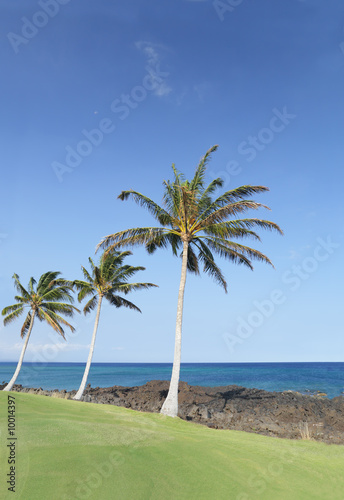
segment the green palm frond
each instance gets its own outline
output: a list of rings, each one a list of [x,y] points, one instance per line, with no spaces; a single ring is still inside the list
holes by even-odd
[[[29,288],[29,292],[31,295],[34,291],[34,286],[36,283],[36,281],[32,276],[29,281],[28,290]]]
[[[231,204],[237,201],[244,200],[247,196],[251,196],[256,193],[265,192],[270,190],[264,186],[257,186],[245,185],[226,192],[213,201],[204,214],[203,215],[205,219],[208,215],[212,212],[229,204]]]
[[[198,258],[203,264],[203,271],[208,274],[213,278],[216,283],[223,287],[227,294],[227,284],[221,271],[214,261],[213,255],[207,245],[200,240],[196,240],[194,243],[197,247],[199,251]]]
[[[21,304],[17,304],[13,306],[9,306],[3,309],[2,314],[2,315],[6,315],[3,321],[4,326],[8,325],[9,324],[16,319],[23,313],[24,309],[24,308]]]
[[[194,274],[199,275],[199,269],[198,260],[195,254],[191,245],[190,244],[188,248],[187,261],[187,269]]]
[[[42,298],[43,300],[48,302],[53,300],[54,301],[59,301],[64,300],[73,303],[74,299],[71,295],[71,289],[67,287],[67,288],[60,286],[61,287],[54,288],[50,288],[42,294]]]
[[[96,307],[98,303],[99,297],[96,293],[86,304],[84,307],[83,311],[85,315],[91,312]]]
[[[136,305],[120,296],[111,294],[112,293],[108,293],[103,296],[108,300],[110,304],[118,308],[123,306],[133,310],[135,310],[141,313],[141,311]]]
[[[157,248],[167,248],[170,246],[174,255],[178,256],[178,251],[181,245],[180,233],[170,231],[170,232],[163,233],[160,235],[155,237],[151,242],[147,243],[145,247],[149,254],[151,254],[155,252]]]
[[[10,306],[4,307],[1,313],[4,317],[5,316],[10,313],[17,311],[19,309],[23,309],[23,304],[19,303],[20,304],[14,304]]]
[[[40,278],[37,285],[37,292],[40,296],[41,295],[45,294],[53,285],[54,287],[53,282],[62,274],[59,272],[50,271],[45,273],[40,277]]]
[[[74,282],[75,288],[80,291],[79,292],[77,297],[79,302],[80,302],[85,298],[92,294],[96,293],[96,289],[95,286],[88,282],[81,281],[79,280],[75,280]]]
[[[139,271],[144,271],[146,268],[142,266],[121,266],[119,271],[118,269],[118,271],[108,275],[109,278],[115,282],[120,282],[124,280],[126,280],[130,278]]]
[[[178,223],[180,206],[181,198],[181,191],[180,184],[175,181],[175,183],[171,185],[170,181],[164,181],[163,184],[165,187],[163,198],[163,202],[168,212],[171,214],[172,218],[170,226],[176,226]]]
[[[59,313],[63,313],[65,316],[69,317],[73,317],[74,313],[76,312],[80,313],[80,310],[78,309],[74,306],[69,304],[58,302],[46,302],[41,305],[41,309],[48,311]]]
[[[126,191],[122,191],[118,198],[122,200],[122,201],[132,197],[136,203],[145,208],[152,214],[154,218],[158,220],[159,223],[163,225],[167,225],[171,223],[171,215],[165,210],[149,198],[138,192],[131,190]]]
[[[198,202],[198,209],[200,214],[206,210],[211,205],[212,201],[211,195],[216,191],[216,189],[220,188],[222,187],[224,183],[223,179],[219,178],[215,178],[202,193]]]
[[[14,274],[13,277],[14,281],[14,285],[18,292],[27,300],[31,299],[30,298],[30,295],[20,282],[19,280],[19,276],[16,274]]]
[[[23,325],[21,329],[21,338],[24,338],[29,330],[32,318],[32,312],[30,311],[27,315],[24,321]]]
[[[240,226],[240,224],[237,225],[232,223],[233,221],[224,222],[207,226],[203,229],[204,234],[218,237],[223,238],[240,238],[251,237],[261,242],[261,240],[258,234],[250,230]]]
[[[204,179],[207,165],[211,157],[211,154],[217,150],[219,145],[215,145],[210,148],[202,158],[196,170],[194,177],[190,183],[190,188],[192,191],[195,190],[199,191],[203,188],[204,184]]]
[[[166,230],[165,228],[148,227],[144,228],[135,228],[122,231],[112,235],[109,235],[103,238],[96,248],[96,252],[100,248],[104,249],[108,252],[110,252],[117,248],[125,246],[134,246],[142,244],[148,244],[155,239],[154,238],[159,236],[163,234]]]
[[[81,266],[81,268],[83,275],[85,279],[88,283],[92,283],[93,281],[92,277],[91,276],[87,270],[84,266]],[[76,282],[77,281],[74,281],[74,285]]]
[[[146,289],[153,287],[157,287],[159,286],[151,283],[123,283],[121,284],[116,284],[116,286],[112,288],[110,288],[108,293],[112,294],[117,291],[122,293],[127,294],[130,292],[135,290]]]
[[[45,311],[41,309],[40,311],[46,322],[58,333],[66,340],[63,327],[62,328],[61,324],[68,327],[73,333],[76,329],[70,324],[62,317],[58,314],[54,312],[49,310]]]
[[[202,213],[195,222],[192,228],[194,230],[200,230],[204,227],[226,221],[229,217],[236,216],[249,210],[257,210],[260,208],[264,208],[269,209],[269,207],[259,203],[249,200],[241,200],[236,202],[230,203],[222,207],[218,208],[210,213],[209,214],[210,208],[206,210],[206,212]]]

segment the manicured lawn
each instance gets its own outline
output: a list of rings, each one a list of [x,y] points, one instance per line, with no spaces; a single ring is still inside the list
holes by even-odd
[[[45,500],[111,499],[130,500],[177,500],[181,499],[232,500],[271,499],[344,500],[344,447],[304,441],[291,441],[234,431],[221,431],[155,414],[141,413],[113,406],[99,405],[25,394],[0,392],[1,422],[1,486],[0,499]],[[16,493],[7,492],[6,475],[9,471],[7,440],[7,401],[8,393],[16,398]]]

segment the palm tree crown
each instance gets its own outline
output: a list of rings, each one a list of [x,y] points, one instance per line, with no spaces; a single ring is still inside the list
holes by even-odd
[[[36,317],[40,322],[45,321],[58,333],[65,339],[63,325],[68,327],[74,332],[74,327],[67,322],[59,313],[71,318],[75,311],[81,312],[71,304],[75,301],[71,295],[72,289],[72,282],[57,277],[62,273],[49,271],[43,274],[37,283],[35,279],[31,276],[27,289],[20,283],[18,274],[13,274],[14,284],[20,295],[15,296],[16,304],[6,307],[2,311],[2,315],[5,317],[3,321],[5,326],[17,319],[28,307],[29,309],[21,330],[21,337],[24,338],[28,331],[31,321]],[[66,300],[68,303],[61,302]]]
[[[268,257],[256,250],[233,241],[248,237],[260,240],[260,236],[252,229],[259,228],[281,231],[277,224],[269,221],[255,218],[232,219],[250,209],[269,208],[269,207],[245,198],[255,193],[268,191],[268,187],[246,185],[226,192],[213,201],[212,196],[216,189],[223,187],[223,181],[220,177],[215,179],[205,187],[205,177],[206,167],[212,152],[216,151],[218,146],[211,147],[201,160],[191,181],[186,180],[173,164],[174,182],[164,181],[163,208],[142,194],[133,190],[122,191],[118,198],[124,200],[131,196],[137,203],[146,208],[163,227],[145,227],[129,229],[106,236],[98,246],[109,251],[117,248],[144,244],[148,253],[153,253],[156,249],[171,246],[174,256],[178,254],[185,241],[188,245],[187,268],[191,273],[199,274],[199,264],[203,264],[203,271],[211,275],[227,292],[227,284],[220,269],[215,263],[214,253],[239,264],[243,264],[252,269],[252,258],[272,264]]]
[[[158,286],[150,283],[128,283],[128,280],[138,271],[145,270],[145,267],[137,266],[123,265],[124,258],[132,254],[129,250],[125,252],[114,252],[105,254],[101,257],[99,266],[96,266],[92,259],[88,258],[91,268],[91,274],[82,266],[82,272],[86,281],[76,280],[73,282],[78,291],[78,299],[80,302],[85,298],[90,298],[82,310],[85,314],[90,313],[97,305],[100,297],[107,299],[110,304],[119,307],[123,306],[141,312],[139,308],[134,304],[118,294],[121,293],[125,295],[134,290],[143,289]]]
[[[4,390],[9,391],[13,387],[20,370],[35,318],[42,322],[45,321],[59,334],[65,339],[64,326],[68,327],[74,332],[74,327],[65,320],[61,315],[72,317],[75,311],[81,312],[72,305],[74,299],[71,295],[72,289],[72,283],[58,276],[62,273],[50,271],[43,274],[37,283],[35,279],[31,276],[27,290],[20,282],[18,274],[13,275],[15,287],[20,295],[15,296],[16,304],[6,307],[2,311],[2,315],[5,317],[3,321],[5,326],[9,324],[23,314],[25,310],[29,309],[21,329],[21,338],[26,337],[16,370],[11,380]]]

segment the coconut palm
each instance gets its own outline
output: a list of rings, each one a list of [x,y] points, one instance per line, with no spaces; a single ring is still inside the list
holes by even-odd
[[[205,182],[206,167],[211,155],[219,146],[213,146],[207,152],[200,162],[191,181],[186,180],[173,164],[174,182],[164,181],[163,208],[143,194],[132,190],[122,191],[118,198],[125,200],[131,197],[140,205],[148,210],[159,223],[161,227],[142,227],[129,229],[105,236],[98,246],[109,251],[127,246],[144,245],[148,253],[153,253],[156,249],[170,246],[174,255],[178,255],[181,248],[182,266],[177,310],[174,359],[169,392],[161,410],[162,413],[171,416],[178,416],[178,389],[180,366],[183,305],[187,270],[195,274],[199,274],[200,265],[227,292],[227,284],[221,271],[215,262],[214,254],[218,255],[238,264],[243,264],[253,269],[251,261],[254,259],[271,264],[267,256],[256,250],[238,243],[234,240],[249,237],[260,240],[254,228],[282,231],[276,223],[255,218],[232,219],[250,209],[269,208],[261,204],[245,198],[253,194],[268,191],[268,187],[246,185],[226,192],[213,201],[212,196],[216,189],[223,187],[223,180],[217,177],[206,187]]]
[[[91,268],[91,274],[82,266],[82,272],[86,281],[76,280],[73,282],[78,291],[78,300],[81,301],[86,297],[90,297],[83,310],[85,315],[97,307],[97,311],[88,359],[80,386],[76,394],[73,399],[80,400],[83,394],[86,384],[92,360],[99,320],[102,302],[103,298],[107,299],[109,303],[117,308],[123,306],[141,312],[139,308],[131,302],[117,294],[120,293],[127,294],[132,291],[139,289],[146,289],[157,285],[149,283],[128,283],[128,280],[138,271],[145,270],[145,267],[137,266],[123,265],[124,258],[132,254],[127,250],[126,252],[116,252],[104,254],[100,259],[99,267],[94,264],[93,260],[89,257],[89,261]]]
[[[3,321],[5,326],[16,319],[29,307],[29,310],[24,321],[21,331],[21,338],[26,337],[14,375],[3,391],[11,391],[20,371],[33,326],[35,318],[42,322],[45,321],[59,334],[65,339],[63,326],[67,326],[74,332],[74,327],[67,322],[64,318],[60,316],[60,313],[68,317],[72,317],[75,311],[81,312],[72,305],[73,299],[71,295],[72,289],[72,282],[57,277],[62,273],[50,271],[43,274],[40,278],[37,285],[35,278],[31,277],[27,289],[25,289],[19,280],[19,276],[15,273],[13,276],[15,287],[20,295],[15,296],[16,304],[6,307],[2,311],[2,315],[5,317]]]

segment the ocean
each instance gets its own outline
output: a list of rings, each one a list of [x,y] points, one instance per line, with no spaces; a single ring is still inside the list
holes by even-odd
[[[181,368],[181,380],[193,385],[208,386],[216,386],[235,385],[272,391],[294,390],[306,394],[319,392],[326,393],[328,398],[332,398],[344,394],[344,363],[308,362],[310,363],[182,363]],[[92,387],[109,387],[114,385],[125,386],[135,386],[142,385],[151,380],[170,380],[172,365],[167,363],[92,363],[88,380]],[[16,383],[28,387],[41,388],[46,390],[63,389],[70,391],[79,387],[85,366],[85,363],[34,363],[24,362]],[[16,363],[0,362],[0,382],[9,381],[15,371]]]

